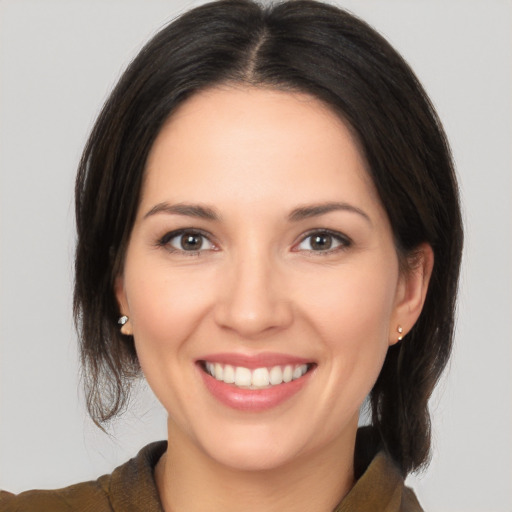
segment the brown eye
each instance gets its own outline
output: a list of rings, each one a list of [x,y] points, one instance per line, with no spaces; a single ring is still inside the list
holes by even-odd
[[[203,236],[196,234],[183,234],[180,239],[180,245],[182,250],[189,251],[196,251],[201,249],[203,244]]]
[[[297,247],[297,250],[313,252],[328,252],[347,247],[351,244],[349,239],[340,233],[333,233],[326,231],[317,231],[306,236]]]
[[[170,250],[176,252],[182,252],[195,253],[214,249],[214,245],[207,237],[207,236],[199,232],[193,231],[181,231],[177,232],[173,232],[166,234],[160,241],[158,245],[165,246]]]
[[[333,244],[333,236],[326,234],[319,234],[311,236],[310,245],[312,250],[327,250],[331,248]]]

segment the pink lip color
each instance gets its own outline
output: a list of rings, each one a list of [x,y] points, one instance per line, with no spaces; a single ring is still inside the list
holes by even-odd
[[[298,379],[289,382],[263,389],[241,389],[232,384],[227,384],[217,380],[200,368],[199,371],[206,387],[215,398],[228,407],[242,411],[255,412],[259,412],[267,410],[277,406],[289,399],[301,390],[308,381],[312,372],[308,371],[305,375]],[[254,368],[261,367],[266,365],[254,366]],[[292,363],[295,364],[303,364],[301,363]]]
[[[276,366],[297,365],[310,363],[314,362],[312,360],[278,353],[267,352],[249,356],[248,355],[232,353],[217,353],[203,356],[197,360],[200,361],[206,361],[214,363],[228,364],[234,366],[240,366],[251,369]]]

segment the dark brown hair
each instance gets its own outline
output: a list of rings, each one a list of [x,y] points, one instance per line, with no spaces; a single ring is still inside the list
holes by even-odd
[[[121,335],[117,324],[119,312],[113,288],[116,276],[122,271],[123,260],[138,205],[147,155],[163,124],[182,102],[198,91],[226,81],[309,93],[327,104],[349,124],[359,140],[371,176],[391,222],[398,254],[408,256],[424,241],[433,247],[435,262],[426,301],[419,320],[402,342],[391,347],[370,398],[374,432],[405,474],[427,462],[430,444],[429,398],[451,353],[455,302],[462,245],[462,230],[457,187],[449,148],[441,125],[430,101],[408,65],[390,45],[367,24],[339,8],[308,0],[289,1],[265,7],[248,0],[222,0],[195,8],[165,27],[146,45],[124,73],[101,112],[84,151],[76,181],[76,216],[78,233],[74,303],[75,318],[80,337],[84,379],[90,415],[100,425],[121,412],[129,395],[130,384],[140,371],[132,337]]]

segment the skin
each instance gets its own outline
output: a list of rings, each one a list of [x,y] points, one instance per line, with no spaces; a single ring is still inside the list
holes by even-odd
[[[214,511],[257,510],[331,511],[353,485],[353,456],[359,409],[378,376],[389,345],[397,342],[399,324],[405,336],[421,313],[433,259],[431,248],[422,246],[416,269],[401,274],[389,221],[366,170],[366,162],[346,125],[323,104],[308,95],[228,85],[201,92],[185,102],[163,127],[151,151],[147,165],[142,197],[127,251],[124,270],[115,285],[121,312],[130,318],[122,332],[134,335],[138,356],[147,381],[168,412],[169,449],[156,468],[156,480],[165,510],[188,512],[208,509]],[[302,390],[278,406],[260,412],[236,410],[220,403],[205,387],[197,360],[206,354],[223,352],[250,355],[273,352],[305,358],[316,364]],[[200,251],[184,251],[180,236],[164,236],[181,228],[202,232]],[[341,209],[290,219],[292,212],[307,206],[343,203]],[[192,210],[174,212],[164,205],[195,204],[215,211],[217,219],[197,217]],[[337,233],[327,251],[312,245],[311,234],[326,230]]]

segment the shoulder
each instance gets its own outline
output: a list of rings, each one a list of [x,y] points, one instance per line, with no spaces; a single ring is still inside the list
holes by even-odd
[[[335,512],[373,512],[377,511],[394,512],[424,512],[413,491],[405,486],[404,479],[398,467],[382,447],[377,437],[367,427],[359,430],[355,453],[354,468],[356,483],[335,510]]]
[[[402,512],[424,512],[424,510],[421,506],[413,490],[408,487],[404,487],[404,491],[402,495],[401,508]]]
[[[94,481],[84,482],[60,489],[54,490],[34,490],[23,492],[17,495],[0,490],[0,512],[135,512],[162,512],[153,476],[154,466],[166,449],[166,442],[151,443],[141,450],[137,456],[114,470],[112,474],[105,475]]]
[[[21,493],[17,495],[4,491],[0,491],[0,512],[44,512],[48,511],[57,512],[85,511],[112,512],[110,504],[109,495],[110,475],[106,475],[95,481],[81,483],[60,489],[54,490],[32,490]]]

